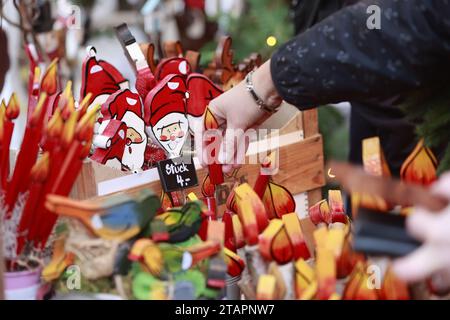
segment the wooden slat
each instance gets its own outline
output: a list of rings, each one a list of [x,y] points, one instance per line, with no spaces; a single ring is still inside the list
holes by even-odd
[[[313,136],[319,133],[319,125],[318,112],[317,107],[313,109],[307,110],[302,112],[303,122],[304,134],[306,138]],[[312,189],[308,190],[308,204],[310,207],[322,199],[322,191],[321,187],[316,189]]]
[[[315,257],[315,247],[313,234],[316,229],[316,226],[314,225],[309,217],[301,219],[300,218],[300,223],[305,241],[311,255],[311,257]]]
[[[319,189],[315,189],[308,191],[308,206],[310,207],[312,206],[323,199],[322,188],[317,188]]]
[[[82,169],[75,183],[71,193],[71,198],[83,200],[97,195],[97,185],[98,181],[95,178],[95,171],[91,161],[87,162],[84,162]]]
[[[306,138],[314,135],[318,133],[319,133],[318,118],[318,114],[317,107],[313,109],[307,110],[302,112],[303,116],[303,122],[304,134]]]

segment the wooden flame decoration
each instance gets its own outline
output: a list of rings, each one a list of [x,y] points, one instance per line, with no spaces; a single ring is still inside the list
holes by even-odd
[[[408,157],[403,164],[401,168],[400,175],[402,180],[408,183],[413,183],[422,185],[427,186],[433,183],[437,178],[437,173],[436,173],[438,164],[437,160],[432,151],[424,145],[424,141],[425,140],[421,139],[416,146],[412,153]]]
[[[287,214],[282,216],[282,220],[284,224],[286,231],[293,246],[293,259],[296,260],[301,258],[304,259],[309,259],[311,255],[305,241],[303,233],[298,216],[295,212]]]
[[[327,224],[331,221],[330,212],[330,211],[327,200],[326,201],[325,199],[320,201],[311,207],[310,207],[309,211],[309,215],[311,220],[315,225],[320,225],[318,224],[323,223]]]
[[[203,196],[206,197],[214,197],[215,193],[215,187],[211,182],[209,175],[210,174],[207,174],[204,179],[202,185],[201,191]]]
[[[309,211],[309,215],[312,222],[316,225],[323,223],[327,225],[331,223],[342,223],[349,224],[348,217],[345,212],[341,191],[339,190],[329,190],[328,196],[328,200],[322,200],[310,207]]]
[[[19,115],[20,111],[20,107],[16,93],[13,93],[8,103],[5,113],[7,119],[11,120],[15,120]]]
[[[230,193],[227,198],[226,205],[226,209],[234,213],[237,213],[238,210],[236,202],[236,198],[234,190],[234,188]]]
[[[259,300],[272,300],[276,299],[276,277],[273,275],[268,274],[264,274],[259,277],[256,294],[256,299]]]
[[[352,249],[352,244],[351,246],[352,237],[349,229],[343,232],[346,234],[344,240],[342,247],[340,256],[336,259],[337,277],[339,279],[343,279],[350,275],[355,266],[359,261],[365,261],[364,255],[356,253]]]
[[[406,300],[410,299],[410,293],[407,285],[396,277],[392,271],[391,266],[387,269],[380,289],[377,290],[369,286],[371,282],[369,278],[370,274],[367,271],[367,263],[359,261],[355,267],[344,290],[343,299],[350,300]]]
[[[41,81],[41,92],[45,92],[49,96],[50,96],[57,93],[58,89],[58,59],[54,59],[48,67]]]
[[[368,278],[369,276],[366,270],[367,267],[365,263],[359,262],[355,267],[351,275],[349,280],[346,285],[343,294],[343,300],[376,300],[379,298],[378,295],[377,290],[372,290],[374,289],[368,287]]]
[[[293,260],[294,255],[294,251],[292,243],[287,233],[286,229],[282,220],[278,219],[274,219],[270,221],[269,226],[268,226],[261,235],[259,241],[259,246],[260,252],[264,259],[271,261],[275,261],[280,264],[285,264]]]
[[[316,246],[316,265],[315,267],[318,287],[316,297],[317,299],[326,300],[335,292],[336,282],[336,268],[335,259],[337,254],[340,254],[339,249],[340,247],[339,242],[340,242],[337,236],[330,236],[328,229],[325,227],[321,227],[314,232],[314,238]],[[337,240],[338,244],[333,242]]]
[[[299,220],[295,212],[289,214],[283,215],[282,219],[274,219],[270,221],[269,225],[260,236],[259,243],[259,247],[262,257],[269,261],[275,261],[279,264],[282,265],[294,260],[301,259],[307,259],[311,256],[305,242]]]
[[[406,283],[398,279],[395,275],[390,267],[389,267],[386,272],[384,276],[384,280],[380,292],[380,298],[384,300],[409,300],[410,296],[409,289]]]
[[[317,281],[315,272],[313,268],[303,259],[299,259],[295,264],[295,287],[296,295],[297,299],[305,300],[309,300],[313,298],[317,291]]]
[[[268,226],[268,220],[265,208],[261,200],[251,187],[246,182],[235,189],[235,194],[239,218],[242,224],[245,238],[248,245],[254,245],[258,243],[258,235]]]
[[[267,187],[264,193],[263,200],[265,206],[269,217],[271,218],[281,218],[285,214],[289,213],[294,212],[296,207],[294,198],[292,194],[284,187],[280,185],[273,182],[269,182]]]
[[[377,176],[390,177],[391,173],[388,166],[381,146],[380,140],[377,136],[372,138],[364,139],[362,143],[363,155],[363,160],[364,170],[371,175]],[[392,207],[392,205],[388,203],[383,199],[379,197],[367,194],[353,193],[352,196],[352,201],[353,213],[357,214],[357,207],[362,206],[371,209],[384,212],[389,211]]]
[[[271,178],[270,172],[272,172],[276,165],[276,152],[272,152],[263,162],[261,165],[260,173],[255,183],[254,188],[257,195],[262,199],[266,209],[267,214],[270,219],[277,218],[281,218],[285,214],[295,212],[295,201],[293,195],[284,187],[272,181]]]
[[[348,221],[347,216],[345,213],[344,205],[343,202],[342,195],[340,190],[329,190],[328,197],[331,219],[331,223],[337,223],[335,222],[343,223],[347,223]]]
[[[234,242],[236,249],[244,248],[245,244],[245,240],[243,228],[240,220],[238,215],[233,215],[232,218],[233,233],[234,237]]]
[[[225,262],[227,265],[228,274],[232,277],[235,277],[241,275],[245,267],[245,263],[243,259],[238,255],[232,251],[227,248],[224,248],[224,256]]]

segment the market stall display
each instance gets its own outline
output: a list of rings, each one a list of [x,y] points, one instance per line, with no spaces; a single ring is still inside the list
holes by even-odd
[[[214,55],[206,62],[199,52],[186,49],[189,42],[202,43],[209,34],[205,29],[202,38],[193,39],[192,30],[180,30],[184,39],[165,41],[148,37],[143,40],[138,30],[124,22],[108,30],[122,46],[114,55],[125,58],[126,66],[104,58],[107,51],[102,45],[88,46],[80,58],[78,69],[68,70],[62,37],[70,29],[66,26],[57,33],[55,22],[49,15],[48,2],[44,1],[36,16],[38,21],[26,21],[32,28],[26,32],[24,51],[29,65],[25,78],[27,102],[25,128],[19,150],[11,149],[14,134],[18,131],[21,109],[18,91],[0,102],[0,299],[72,299],[78,295],[94,298],[152,300],[404,300],[417,298],[416,286],[401,281],[393,271],[392,258],[404,257],[422,244],[406,231],[406,219],[417,205],[436,212],[448,206],[448,199],[432,192],[430,187],[437,179],[439,160],[421,139],[401,167],[399,180],[388,165],[379,136],[362,140],[362,167],[336,162],[324,163],[323,138],[319,131],[317,109],[311,109],[301,112],[285,103],[282,110],[257,128],[258,134],[250,137],[242,155],[243,165],[227,172],[225,165],[217,160],[226,127],[212,101],[246,79],[247,75],[263,65],[262,55],[253,52],[240,61],[235,61],[231,36],[220,36]],[[421,293],[428,298],[438,298],[447,293],[432,276]],[[147,1],[142,11],[152,16],[173,8],[177,15],[184,11],[157,0],[152,8]],[[184,13],[204,15],[204,3],[186,5]],[[194,152],[197,143],[204,143],[206,158]],[[181,25],[191,28],[198,20],[182,20]],[[267,37],[267,46],[276,45],[276,37]],[[330,183],[324,193],[326,171]],[[21,1],[21,14],[28,12]]]

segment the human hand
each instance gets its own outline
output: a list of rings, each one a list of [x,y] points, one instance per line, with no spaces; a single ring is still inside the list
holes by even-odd
[[[411,216],[407,220],[407,228],[411,235],[423,242],[422,246],[408,256],[397,259],[394,263],[393,267],[395,272],[399,278],[409,282],[416,282],[428,278],[429,276],[440,277],[440,285],[444,285],[443,281],[447,282],[444,284],[450,287],[450,205],[439,213],[430,212],[422,208],[416,208]],[[446,197],[450,199],[450,172],[442,176],[432,187],[432,192]]]
[[[261,123],[268,118],[270,114],[260,109],[246,88],[244,80],[237,85],[224,93],[210,102],[209,109],[216,119],[219,125],[219,129],[223,137],[216,161],[224,165],[222,168],[224,172],[229,172],[243,162],[248,143],[244,138],[245,131]],[[270,73],[270,60],[254,72],[253,79],[256,93],[270,106],[277,106],[281,104],[282,100],[276,92]],[[206,147],[207,143],[204,134],[204,128],[196,128],[195,136],[197,155],[202,164],[210,164],[211,160]]]

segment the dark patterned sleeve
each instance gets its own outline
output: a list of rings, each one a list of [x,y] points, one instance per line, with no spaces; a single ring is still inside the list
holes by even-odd
[[[414,90],[430,83],[448,79],[450,62],[450,0],[369,0],[344,8],[280,47],[271,59],[271,74],[278,92],[287,101],[303,109],[325,104],[346,101],[364,101],[370,98],[382,99]],[[381,29],[370,30],[366,23],[369,16],[366,9],[374,3],[381,8]]]

